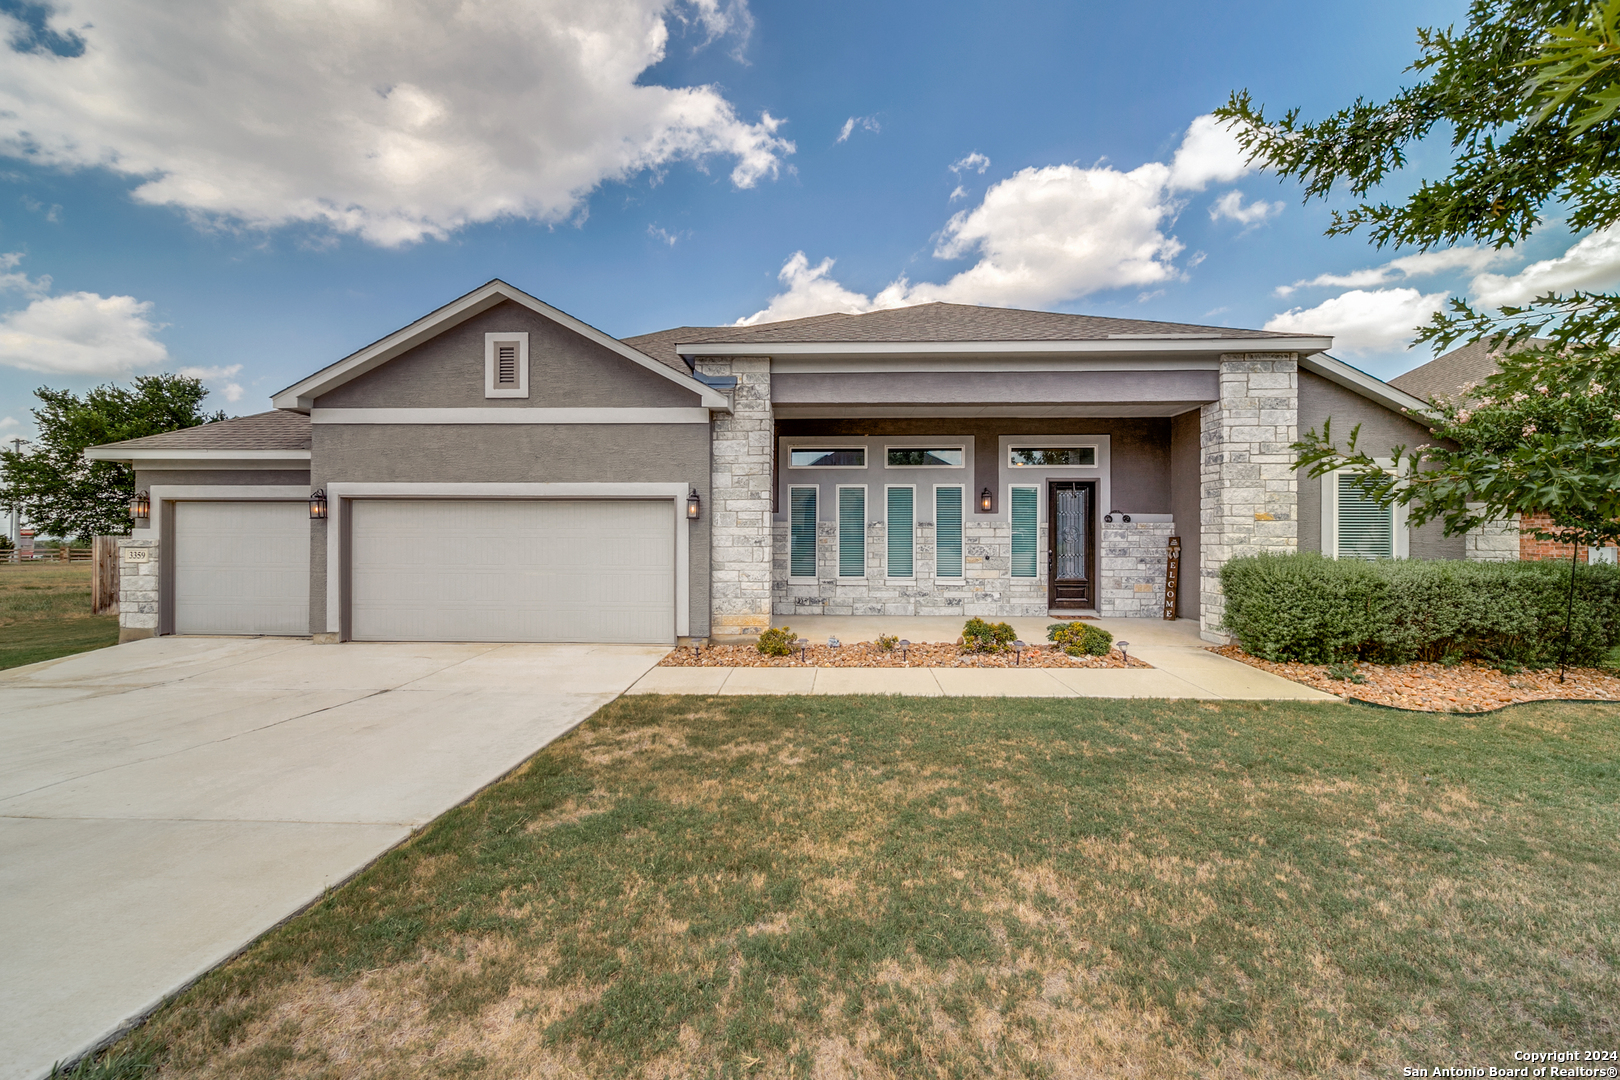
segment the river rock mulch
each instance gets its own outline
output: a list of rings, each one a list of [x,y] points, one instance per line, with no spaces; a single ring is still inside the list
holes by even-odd
[[[1354,671],[1366,681],[1358,683],[1329,676],[1327,665],[1268,661],[1246,653],[1239,645],[1213,647],[1211,651],[1316,689],[1362,701],[1416,711],[1453,712],[1479,712],[1521,702],[1564,699],[1609,700],[1620,702],[1620,675],[1600,669],[1569,668],[1561,685],[1557,669],[1504,674],[1496,669],[1471,662],[1453,665],[1419,662],[1389,666],[1357,661]]]
[[[1127,661],[1115,647],[1106,655],[1073,657],[1045,644],[1025,648],[1019,653],[975,653],[949,643],[914,643],[906,651],[897,647],[886,652],[872,642],[844,643],[835,649],[823,644],[809,644],[802,657],[797,647],[789,657],[765,656],[753,645],[707,645],[699,651],[686,647],[677,648],[662,660],[659,666],[692,667],[923,668],[977,667],[982,668],[1043,667],[1084,668],[1147,668],[1152,666],[1133,657]]]

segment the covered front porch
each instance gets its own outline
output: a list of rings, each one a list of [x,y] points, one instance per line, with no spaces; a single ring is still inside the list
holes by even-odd
[[[944,620],[953,641],[965,618],[1022,619],[1045,621],[1080,616],[1162,621],[1165,615],[1196,617],[1199,610],[1198,409],[1175,416],[960,416],[867,418],[777,417],[773,432],[771,613],[773,620],[878,616]]]

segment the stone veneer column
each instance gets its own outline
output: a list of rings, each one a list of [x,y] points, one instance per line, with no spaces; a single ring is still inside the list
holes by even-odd
[[[770,393],[770,362],[768,358],[697,358],[697,369],[703,374],[738,377],[730,415],[717,415],[712,423],[711,480],[711,635],[718,638],[756,636],[771,625],[773,551],[771,506],[773,418]]]
[[[1207,640],[1224,643],[1228,636],[1220,629],[1225,606],[1219,571],[1229,559],[1262,552],[1293,553],[1298,549],[1298,483],[1290,444],[1298,439],[1298,379],[1296,354],[1225,354],[1220,359],[1219,401],[1202,406],[1200,459],[1201,517],[1200,583],[1201,635]]]
[[[160,584],[159,552],[156,540],[121,538],[117,541],[120,574],[119,597],[119,643],[154,637],[158,631]],[[144,549],[147,553],[144,561],[131,562],[125,553],[131,549]]]
[[[1471,561],[1520,561],[1521,536],[1518,521],[1511,519],[1487,522],[1464,533],[1465,559]],[[1483,504],[1470,504],[1469,509],[1477,512]]]

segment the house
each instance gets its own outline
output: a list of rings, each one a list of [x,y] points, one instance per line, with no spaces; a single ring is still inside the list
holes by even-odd
[[[1414,444],[1428,431],[1403,413],[1425,402],[1328,356],[1329,337],[945,304],[737,327],[684,327],[620,341],[497,279],[274,395],[275,411],[95,448],[86,456],[133,463],[141,496],[126,550],[121,634],[312,634],[318,641],[383,640],[658,642],[744,637],[799,614],[1164,616],[1169,542],[1178,538],[1183,571],[1168,608],[1220,640],[1222,563],[1241,553],[1317,549],[1336,555],[1462,558],[1474,549],[1431,526],[1409,531],[1399,512],[1369,504],[1354,485],[1296,474],[1288,444],[1332,414],[1339,431],[1360,422],[1364,438]]]

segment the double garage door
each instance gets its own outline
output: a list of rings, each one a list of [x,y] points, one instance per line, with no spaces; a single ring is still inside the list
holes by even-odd
[[[675,635],[675,514],[672,500],[557,500],[357,499],[350,503],[350,630],[355,640],[527,642],[673,643]]]
[[[350,636],[356,640],[413,641],[670,643],[675,637],[675,514],[672,500],[542,500],[358,499],[350,502],[349,590]],[[305,635],[309,634],[310,538],[307,506],[302,502],[177,502],[174,508],[175,633]]]

